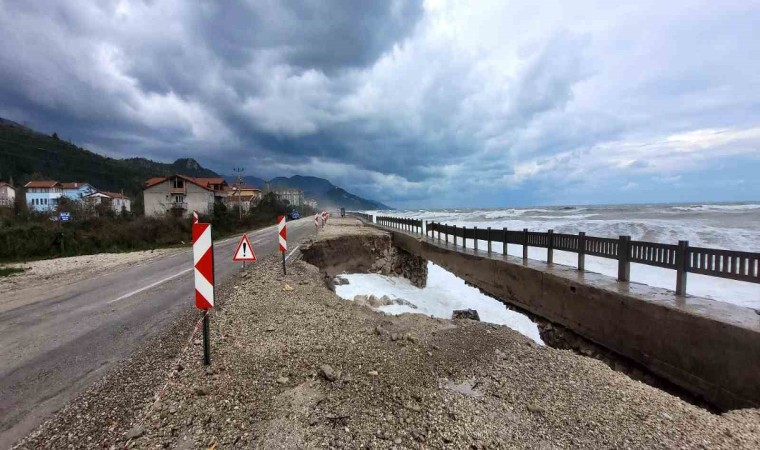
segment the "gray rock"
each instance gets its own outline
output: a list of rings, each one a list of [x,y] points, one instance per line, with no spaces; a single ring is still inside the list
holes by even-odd
[[[143,435],[145,431],[143,427],[140,425],[135,425],[134,427],[127,432],[125,436],[127,440],[137,438]]]
[[[322,365],[320,368],[320,375],[327,380],[331,382],[335,381],[338,378],[336,373],[330,365]]]
[[[278,377],[277,382],[279,384],[283,384],[283,385],[288,383],[290,378],[282,376],[284,377]]]
[[[478,311],[471,309],[465,310],[455,310],[452,315],[452,319],[467,319],[471,320],[480,321]]]

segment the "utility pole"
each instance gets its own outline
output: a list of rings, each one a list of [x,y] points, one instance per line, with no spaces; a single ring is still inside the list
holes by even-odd
[[[233,170],[237,175],[237,184],[238,202],[239,214],[239,218],[242,222],[242,204],[241,193],[242,179],[242,175],[244,171],[244,168],[233,168]]]

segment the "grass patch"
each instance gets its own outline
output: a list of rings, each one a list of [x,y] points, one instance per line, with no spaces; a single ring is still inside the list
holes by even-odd
[[[0,277],[5,277],[24,272],[26,270],[25,268],[7,267],[5,268],[0,268]]]

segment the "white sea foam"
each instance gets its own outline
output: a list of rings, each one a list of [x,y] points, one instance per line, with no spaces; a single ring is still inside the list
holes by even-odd
[[[384,276],[375,274],[355,274],[343,275],[350,284],[336,286],[336,293],[342,298],[351,300],[357,295],[387,296],[394,299],[399,298],[404,299],[415,305],[417,309],[404,305],[392,305],[379,307],[381,311],[389,314],[418,313],[443,318],[451,318],[452,312],[459,309],[474,309],[478,311],[481,321],[507,326],[543,345],[536,324],[523,314],[507,309],[502,303],[481,293],[476,289],[467,285],[460,279],[435,264],[428,263],[428,275],[427,286],[422,289],[415,287],[405,278]]]
[[[520,230],[527,228],[532,231],[545,231],[552,228],[555,232],[573,234],[583,231],[589,236],[612,237],[627,235],[636,240],[676,244],[680,240],[688,240],[691,246],[760,252],[760,204],[658,205],[635,205],[491,209],[416,211],[412,212],[394,211],[391,215],[434,221],[450,225],[484,228]],[[760,309],[760,285],[695,274],[688,274],[687,293],[735,304]],[[651,266],[632,264],[630,280],[672,290],[675,286],[675,271]],[[617,276],[617,261],[587,256],[586,270],[612,276]],[[576,266],[577,254],[556,251],[555,263]],[[546,261],[546,249],[530,248],[529,258]],[[509,253],[515,255],[522,255],[522,246],[509,244]],[[480,248],[486,248],[486,243],[481,241]],[[470,240],[468,247],[472,248],[473,244]],[[502,247],[496,244],[495,251]]]

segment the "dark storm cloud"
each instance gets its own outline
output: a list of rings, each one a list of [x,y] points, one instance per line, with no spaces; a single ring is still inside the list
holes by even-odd
[[[207,2],[197,10],[195,27],[211,48],[231,66],[243,67],[262,49],[276,52],[290,65],[304,69],[315,69],[327,72],[348,68],[363,67],[372,63],[393,44],[407,36],[422,14],[421,4],[412,1],[394,2],[366,0],[348,1],[337,0],[321,1],[314,0],[301,2],[239,2],[234,4]]]
[[[264,177],[299,173],[323,176],[356,192],[398,205],[484,203],[512,200],[558,202],[620,192],[621,180],[646,180],[705,170],[718,160],[760,165],[755,152],[760,139],[758,79],[760,45],[753,35],[760,12],[741,0],[712,5],[690,0],[663,3],[653,0],[618,5],[586,0],[551,0],[541,9],[528,0],[461,2],[443,0],[341,1],[336,0],[162,1],[16,1],[0,0],[0,116],[24,122],[100,152],[123,157],[142,156],[163,160],[190,156],[222,173],[242,164],[250,174]],[[626,183],[626,197],[646,192]],[[747,182],[747,192],[760,186]]]

